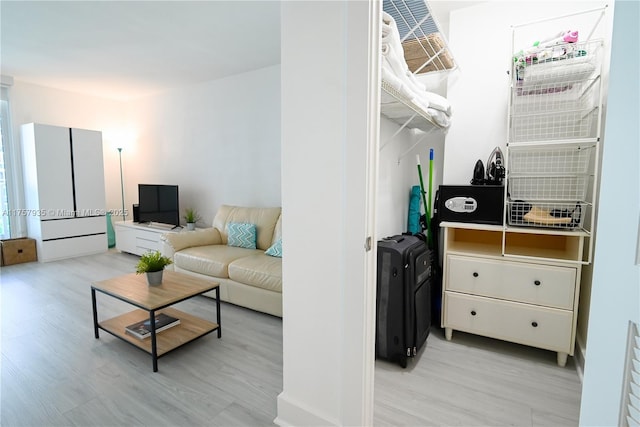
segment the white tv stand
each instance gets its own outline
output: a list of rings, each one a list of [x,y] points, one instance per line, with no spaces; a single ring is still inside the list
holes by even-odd
[[[160,249],[160,238],[162,234],[171,233],[177,233],[185,230],[181,227],[172,228],[170,225],[151,223],[136,223],[132,221],[114,222],[114,228],[116,236],[116,247],[119,251],[134,254],[139,256],[149,251],[155,251]]]

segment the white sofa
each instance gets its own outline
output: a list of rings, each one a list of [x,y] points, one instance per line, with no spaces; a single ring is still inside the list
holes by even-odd
[[[220,294],[221,300],[273,315],[282,317],[282,258],[265,254],[265,251],[281,238],[281,207],[269,208],[245,207],[222,205],[215,216],[212,227],[179,233],[164,234],[161,238],[161,253],[173,259],[173,264],[168,267],[180,272],[214,280],[220,283]],[[256,225],[256,250],[228,245],[228,227],[229,223],[248,223]]]

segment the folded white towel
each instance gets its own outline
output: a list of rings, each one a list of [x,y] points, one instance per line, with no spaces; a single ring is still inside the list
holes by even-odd
[[[388,80],[405,98],[410,99],[416,96],[419,90],[411,82],[406,76],[406,74],[397,74],[398,67],[397,60],[394,60],[394,56],[383,55],[382,60],[382,64],[383,76],[386,75]]]
[[[401,44],[399,32],[395,21],[392,16],[385,12],[383,12],[382,21],[382,42],[391,44],[391,48],[395,51],[397,55],[401,54],[404,60],[404,51]]]
[[[412,72],[407,69],[407,70],[405,74],[407,79],[417,92],[421,92],[426,91],[426,87],[418,80]]]
[[[452,112],[450,102],[445,98],[435,93],[426,91],[423,95],[428,102],[429,103],[429,107],[444,112],[447,116],[451,116]]]
[[[404,52],[397,27],[393,17],[383,11],[382,38],[382,51],[383,57],[387,59],[391,68],[396,75],[401,79],[408,89],[418,94],[426,90],[425,86],[417,80],[415,76],[409,69],[404,56]],[[410,100],[414,96],[409,96]]]
[[[427,111],[430,116],[435,123],[443,128],[447,128],[449,127],[451,122],[448,116],[443,113],[442,111],[430,108]]]
[[[408,67],[405,60],[403,54],[402,56],[398,55],[396,50],[394,50],[392,44],[388,44],[383,43],[383,47],[382,52],[384,58],[388,61],[391,68],[396,75],[401,79],[408,71]]]
[[[384,80],[389,84],[396,90],[399,92],[404,92],[403,85],[402,81],[397,77],[391,68],[388,62],[383,57],[381,71],[383,81]]]
[[[434,124],[445,129],[450,125],[451,106],[445,98],[431,92],[427,92],[425,87],[408,68],[404,57],[404,53],[395,21],[389,14],[383,12],[382,19],[382,45],[381,49],[382,55],[382,79],[423,112],[425,116],[429,117]],[[385,115],[389,117],[401,117],[406,114],[406,107],[391,103],[392,99],[383,90],[382,101],[385,105]]]

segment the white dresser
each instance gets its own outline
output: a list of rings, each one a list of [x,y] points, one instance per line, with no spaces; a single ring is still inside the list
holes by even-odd
[[[114,222],[114,228],[116,236],[116,248],[120,251],[142,256],[145,252],[160,250],[160,237],[166,233],[171,233],[182,232],[183,228],[171,228],[170,226],[154,225],[143,223],[136,223],[132,221]]]
[[[441,323],[447,340],[452,340],[453,330],[457,330],[532,346],[557,352],[557,361],[560,366],[565,366],[568,355],[573,355],[574,351],[581,271],[585,234],[580,232],[550,233],[537,229],[506,230],[501,226],[495,226],[465,223],[443,222],[443,287],[442,291],[443,305]]]

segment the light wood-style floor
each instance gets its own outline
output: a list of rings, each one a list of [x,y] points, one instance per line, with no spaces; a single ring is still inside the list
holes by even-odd
[[[0,268],[1,341],[0,426],[259,426],[272,425],[276,414],[276,399],[282,388],[282,319],[222,303],[222,340],[211,334],[159,359],[159,372],[153,373],[149,355],[102,331],[99,340],[94,339],[91,314],[90,282],[132,272],[136,257],[111,251],[105,254],[47,263],[29,263]],[[555,353],[455,332],[452,342],[446,342],[440,329],[434,327],[426,345],[407,369],[382,361],[376,361],[374,424],[401,426],[570,426],[578,424],[580,383],[571,360],[564,369],[555,365]],[[206,297],[198,297],[179,304],[180,309],[215,321],[215,303]],[[131,306],[98,293],[99,317],[103,319],[128,311]]]

